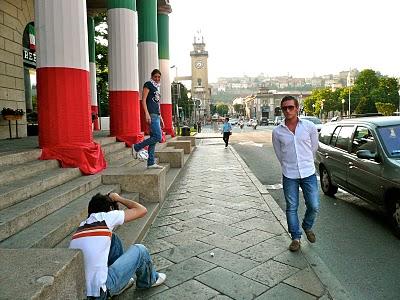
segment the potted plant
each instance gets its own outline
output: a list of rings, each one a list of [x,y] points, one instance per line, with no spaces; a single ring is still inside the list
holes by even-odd
[[[22,119],[23,115],[24,115],[24,111],[21,109],[14,109],[16,110],[9,108],[3,108],[1,111],[1,113],[3,117],[3,119],[8,120],[17,120]]]

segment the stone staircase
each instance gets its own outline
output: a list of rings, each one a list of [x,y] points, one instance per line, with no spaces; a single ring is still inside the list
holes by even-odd
[[[40,150],[36,149],[15,153],[0,155],[0,268],[0,281],[1,299],[84,299],[84,275],[81,252],[67,249],[72,234],[78,225],[87,215],[87,205],[92,196],[99,192],[105,194],[113,191],[120,193],[125,197],[143,203],[148,209],[147,215],[143,218],[119,227],[117,232],[126,246],[142,239],[158,212],[167,192],[188,159],[195,146],[195,138],[171,138],[165,143],[156,145],[156,156],[164,169],[147,170],[146,163],[132,158],[131,151],[124,143],[118,142],[112,137],[100,137],[96,139],[101,145],[108,163],[107,169],[98,174],[83,177],[77,168],[60,168],[57,161],[39,161]]]

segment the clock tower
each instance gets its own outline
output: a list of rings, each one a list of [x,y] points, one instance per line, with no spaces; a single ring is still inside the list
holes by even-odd
[[[208,51],[205,50],[204,38],[199,36],[195,36],[193,44],[193,51],[190,52],[191,59],[192,79],[191,91],[194,99],[195,97],[200,106],[199,108],[199,116],[205,116],[210,117],[210,112],[211,96],[210,89],[208,85]]]

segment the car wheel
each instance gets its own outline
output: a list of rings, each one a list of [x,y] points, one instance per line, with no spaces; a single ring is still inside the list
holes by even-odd
[[[400,237],[400,199],[395,199],[390,203],[390,207],[389,211],[391,218],[393,229],[395,234],[399,239]]]
[[[321,173],[320,182],[323,193],[329,196],[333,196],[337,193],[338,189],[338,187],[333,185],[331,182],[331,179],[329,174],[326,168],[321,166],[320,175]]]

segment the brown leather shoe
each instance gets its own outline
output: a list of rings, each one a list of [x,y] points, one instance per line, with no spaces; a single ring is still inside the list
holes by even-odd
[[[311,230],[304,230],[305,233],[309,242],[314,243],[316,242],[316,237],[314,232],[310,229]]]
[[[289,250],[293,252],[295,252],[299,250],[300,248],[300,241],[298,240],[292,240],[291,244],[289,246]]]

